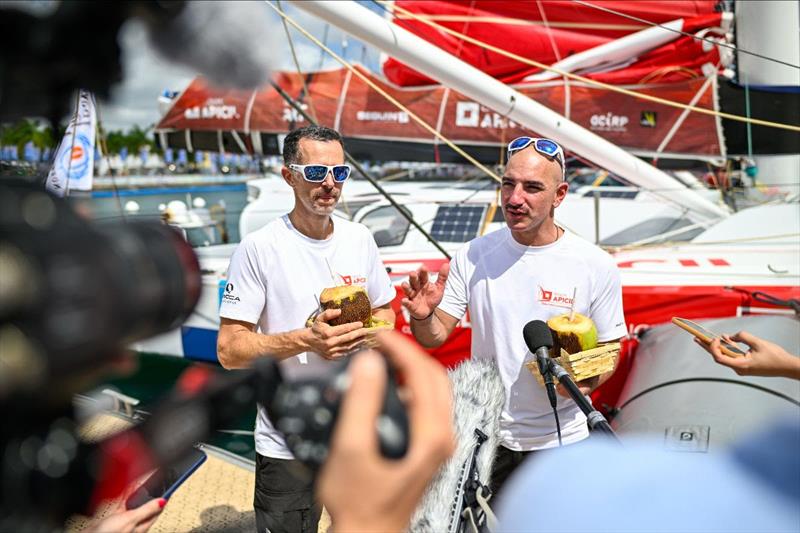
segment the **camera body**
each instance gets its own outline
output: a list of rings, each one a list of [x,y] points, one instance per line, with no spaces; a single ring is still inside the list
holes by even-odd
[[[342,398],[351,383],[347,371],[349,359],[334,366],[335,370],[329,377],[286,382],[282,382],[277,388],[271,402],[265,405],[268,416],[276,427],[285,437],[287,445],[295,457],[313,470],[319,469],[327,458],[334,427],[337,421]],[[387,364],[387,380],[382,409],[376,423],[376,430],[382,456],[391,459],[403,458],[408,448],[409,438],[409,423],[405,409],[398,396],[398,388],[393,369]]]

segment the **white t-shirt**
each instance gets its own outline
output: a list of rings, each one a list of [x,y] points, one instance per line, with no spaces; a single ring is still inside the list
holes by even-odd
[[[471,357],[496,358],[507,398],[500,419],[500,443],[512,450],[534,450],[558,446],[555,422],[546,392],[522,362],[533,357],[523,339],[522,329],[531,320],[544,320],[569,311],[573,290],[577,289],[575,311],[591,318],[595,322],[600,342],[618,339],[626,334],[619,273],[610,255],[568,231],[554,243],[538,247],[521,245],[515,240],[507,227],[469,242],[453,258],[440,309],[459,319],[468,309],[472,330]],[[575,442],[589,436],[585,417],[574,401],[558,396],[558,410],[564,444]]]
[[[257,332],[274,334],[303,328],[309,315],[317,308],[321,291],[327,287],[343,284],[358,284],[366,289],[373,307],[380,307],[392,301],[396,293],[378,253],[374,239],[366,226],[337,218],[332,236],[325,240],[314,240],[298,232],[290,222],[287,214],[245,237],[232,256],[228,272],[227,286],[220,308],[220,317],[257,324]],[[293,459],[282,437],[273,427],[262,407],[258,406],[255,434],[256,450],[261,455],[282,459]],[[331,363],[313,352],[304,352],[280,362],[282,373],[291,380],[308,373],[319,374]]]

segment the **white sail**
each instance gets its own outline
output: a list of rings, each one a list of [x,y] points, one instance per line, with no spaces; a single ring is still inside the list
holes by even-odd
[[[572,55],[550,66],[568,72],[573,72],[590,69],[594,72],[606,70],[634,60],[643,53],[656,48],[673,40],[681,35],[677,32],[683,30],[684,19],[679,19],[649,28]],[[560,74],[550,71],[544,71],[525,77],[524,82],[549,80],[559,78]]]
[[[80,89],[77,108],[66,130],[65,134],[57,151],[51,168],[46,181],[46,189],[51,193],[60,197],[67,196],[71,190],[88,191],[92,189],[96,130],[96,114],[94,100],[91,93]]]

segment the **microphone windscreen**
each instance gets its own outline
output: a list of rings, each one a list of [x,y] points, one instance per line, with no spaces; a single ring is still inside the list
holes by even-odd
[[[550,329],[544,321],[540,320],[534,320],[527,323],[523,329],[523,335],[526,345],[532,353],[542,347],[552,348],[553,344],[552,334]]]

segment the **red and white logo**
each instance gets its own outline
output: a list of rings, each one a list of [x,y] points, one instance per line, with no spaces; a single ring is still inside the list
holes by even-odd
[[[539,302],[543,305],[548,305],[560,307],[570,308],[573,300],[572,296],[566,294],[544,289],[543,287],[539,286]]]
[[[367,281],[367,278],[363,276],[351,275],[346,275],[338,274],[342,281],[344,285],[351,285],[356,284],[361,285],[365,285]]]

